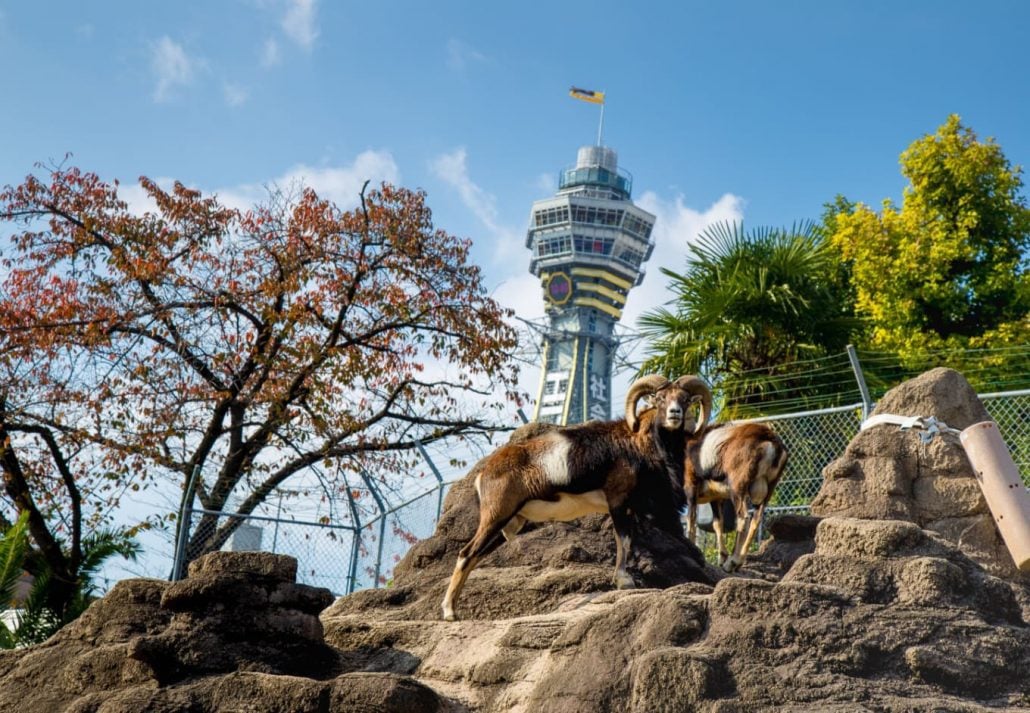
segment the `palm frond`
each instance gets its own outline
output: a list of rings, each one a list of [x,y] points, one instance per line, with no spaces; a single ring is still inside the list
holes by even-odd
[[[29,546],[27,525],[28,513],[23,511],[18,519],[0,538],[0,601],[4,609],[13,601],[17,584],[23,574],[25,561]]]

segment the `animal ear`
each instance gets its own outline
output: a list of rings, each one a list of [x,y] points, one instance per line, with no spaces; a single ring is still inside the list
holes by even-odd
[[[698,394],[697,395],[693,395],[691,398],[691,403],[696,403],[702,401],[702,395]]]

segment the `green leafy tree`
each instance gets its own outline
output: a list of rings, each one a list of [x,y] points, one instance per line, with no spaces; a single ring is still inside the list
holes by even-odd
[[[914,141],[900,157],[903,175],[908,179],[900,209],[887,199],[879,213],[862,204],[835,213],[829,242],[839,251],[850,272],[857,312],[868,321],[866,347],[895,353],[903,360],[924,362],[930,352],[946,360],[964,350],[1025,345],[1030,339],[1030,275],[1026,253],[1030,243],[1030,211],[1022,194],[1021,168],[1012,166],[993,139],[979,140],[973,130],[962,125],[958,116],[952,115],[936,132]],[[985,358],[1005,360],[1004,351]]]
[[[10,609],[15,603],[17,586],[24,572],[25,559],[29,551],[29,543],[27,531],[27,514],[22,514],[16,522],[5,528],[0,537],[0,609]],[[18,642],[16,630],[4,623],[0,622],[0,649],[14,648]]]
[[[650,355],[643,370],[675,374],[695,373],[707,378],[722,399],[724,412],[731,416],[753,412],[763,400],[772,398],[797,404],[831,389],[807,372],[799,363],[844,350],[855,324],[841,289],[839,266],[816,226],[807,222],[787,229],[761,228],[746,232],[740,223],[710,225],[689,248],[686,268],[682,274],[662,267],[662,271],[670,280],[671,306],[644,314],[640,324],[650,339]]]

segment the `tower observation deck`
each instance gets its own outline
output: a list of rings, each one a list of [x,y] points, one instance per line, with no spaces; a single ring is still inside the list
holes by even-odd
[[[632,204],[632,176],[617,167],[617,153],[609,147],[591,146],[579,148],[576,165],[560,172],[558,193],[552,197],[534,202],[525,245],[533,251],[529,270],[541,279],[548,322],[543,341],[541,380],[534,415],[535,421],[565,424],[611,418],[611,382],[613,357],[619,342],[614,327],[620,319],[629,290],[643,280],[643,263],[650,257],[654,246],[651,234],[656,217]]]

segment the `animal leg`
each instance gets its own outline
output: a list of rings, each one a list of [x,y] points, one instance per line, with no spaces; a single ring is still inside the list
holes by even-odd
[[[740,561],[741,565],[745,559],[756,534],[759,526],[762,521],[765,505],[764,501],[756,510],[752,518],[741,548]]]
[[[737,525],[735,542],[732,555],[723,563],[723,569],[727,572],[732,572],[738,569],[743,562],[744,556],[742,548],[745,540],[744,533],[751,528],[751,524],[753,517],[753,513],[748,509],[746,501],[740,500],[735,502]]]
[[[635,588],[636,584],[626,569],[626,562],[631,546],[630,528],[632,524],[625,506],[611,508],[611,516],[616,539],[616,567],[614,577],[614,583],[618,589],[630,589]]]
[[[480,523],[476,533],[471,541],[460,550],[458,558],[442,603],[442,616],[445,621],[454,621],[456,617],[454,610],[454,606],[469,574],[478,564],[482,557],[496,546],[498,533],[506,526],[507,520],[500,521],[487,519],[481,515]]]
[[[696,544],[697,503],[695,497],[691,497],[687,507],[687,531],[688,539]]]
[[[728,556],[725,544],[725,538],[722,503],[714,500],[710,505],[712,509],[713,519],[712,524],[716,537],[716,543],[718,562],[721,565],[725,562]]]

